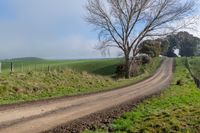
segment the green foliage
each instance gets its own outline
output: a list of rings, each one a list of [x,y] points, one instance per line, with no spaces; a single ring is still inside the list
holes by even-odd
[[[161,51],[160,43],[156,41],[148,40],[144,41],[140,46],[140,51],[138,51],[142,54],[146,54],[150,56],[151,57],[158,57],[160,55]]]
[[[136,63],[132,65],[131,76],[131,77],[135,77],[146,72],[149,73],[151,70],[152,72],[152,69],[156,68],[156,67],[160,61],[161,58],[157,57],[152,59],[149,58],[151,57],[145,56],[141,56],[137,58],[137,62]],[[119,78],[124,78],[125,76],[125,65],[123,64],[119,64],[118,66],[117,64],[116,73],[116,77]]]
[[[189,56],[194,56],[196,54],[197,50],[197,45],[199,45],[200,41],[200,39],[191,35],[186,32],[179,32],[181,33],[177,34],[177,40],[178,40],[177,44],[180,48],[180,55],[182,56],[191,57]]]
[[[127,80],[123,79],[116,80],[111,77],[115,71],[115,66],[121,62],[121,59],[95,60],[71,61],[65,62],[67,61],[54,61],[56,62],[51,61],[47,62],[48,61],[43,61],[40,63],[48,63],[52,65],[63,65],[63,68],[59,70],[52,68],[50,72],[46,71],[38,71],[16,72],[11,74],[9,73],[4,73],[0,74],[0,104],[7,104],[25,101],[30,101],[34,100],[45,99],[55,97],[76,95],[89,93],[112,89],[137,82],[151,75],[156,69],[160,63],[160,58],[156,58],[153,62],[146,66],[142,66],[146,71],[141,75]],[[30,66],[35,63],[29,62]],[[69,68],[75,69],[73,70]]]
[[[162,40],[164,41],[161,41],[163,43],[165,43],[161,45],[166,45],[168,42],[169,47],[168,49],[167,56],[171,57],[175,57],[176,55],[174,53],[174,48],[176,48],[180,49],[180,55],[183,56],[189,57],[192,56],[196,55],[198,52],[197,45],[199,45],[200,41],[200,39],[186,32],[179,32],[179,33],[175,35],[171,35],[167,36],[167,37],[163,40],[163,39],[159,39]],[[164,40],[166,40],[165,42]]]
[[[200,129],[200,109],[199,111],[200,105],[200,90],[196,88],[196,86],[192,78],[187,70],[184,66],[184,60],[180,59],[177,59],[176,70],[173,81],[170,87],[166,90],[158,97],[154,97],[140,104],[135,108],[134,108],[132,112],[125,113],[121,118],[115,120],[110,126],[113,130],[113,132],[133,133],[140,132],[144,133],[149,132],[157,133],[164,132],[183,132],[187,133],[188,132],[199,133]],[[182,86],[176,84],[179,79],[183,82]],[[103,131],[106,132],[108,131]]]
[[[166,39],[156,39],[156,41],[161,43],[160,46],[161,51],[161,55],[167,55],[169,47],[170,47],[169,41]]]

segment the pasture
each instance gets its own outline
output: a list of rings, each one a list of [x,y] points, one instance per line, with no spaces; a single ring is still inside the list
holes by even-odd
[[[1,62],[2,64],[2,73],[7,73],[11,72],[11,63],[13,64],[14,72],[25,72],[38,71],[42,72],[49,71],[58,70],[62,70],[68,68],[77,71],[87,71],[87,72],[96,74],[101,75],[111,75],[115,73],[116,67],[118,64],[122,63],[122,59],[108,59],[90,60],[52,60],[34,59],[29,59],[31,60],[25,59],[15,59],[13,60],[6,60]]]
[[[0,104],[7,104],[26,101],[30,101],[44,99],[53,98],[63,96],[69,96],[89,93],[112,89],[135,83],[144,79],[150,76],[157,68],[160,64],[162,58],[154,58],[149,64],[140,66],[143,73],[136,77],[129,79],[116,79],[112,77],[115,75],[115,71],[118,64],[122,63],[122,59],[114,59],[92,60],[85,60],[63,61],[35,60],[29,61],[31,60],[26,61],[22,60],[13,61],[15,71],[12,73],[9,72],[9,67],[10,61],[6,66],[3,61],[3,67],[2,72],[0,75]],[[46,70],[49,65],[50,67],[50,71]],[[23,72],[21,69],[21,64],[23,64]],[[41,67],[45,65],[46,67]]]

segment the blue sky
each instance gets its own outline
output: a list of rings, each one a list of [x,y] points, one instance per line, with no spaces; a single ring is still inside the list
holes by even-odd
[[[98,43],[97,38],[97,34],[93,31],[92,27],[87,24],[84,20],[85,11],[84,7],[86,0],[22,0],[0,0],[0,46],[1,44],[0,53],[0,59],[22,57],[33,57],[52,58],[61,59],[84,58],[95,58],[102,57],[101,52],[95,49],[95,47]],[[111,56],[115,56],[117,52],[112,52]]]
[[[102,57],[101,52],[95,49],[98,42],[97,38],[97,34],[90,25],[87,24],[84,20],[85,11],[84,6],[87,0],[0,0],[0,59],[22,57],[38,57],[54,59],[63,59],[86,58],[97,58]],[[111,56],[116,56],[120,51],[114,50],[111,51]]]

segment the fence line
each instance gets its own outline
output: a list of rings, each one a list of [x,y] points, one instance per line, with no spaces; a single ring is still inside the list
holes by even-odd
[[[189,72],[193,78],[195,82],[195,84],[196,84],[199,89],[200,87],[200,81],[192,72],[190,68],[189,62],[187,57],[186,59],[185,61],[185,65]]]
[[[29,64],[23,63],[7,62],[0,62],[0,73],[7,73],[20,72],[24,73],[22,72],[29,72],[33,71],[40,72],[50,72],[55,70],[60,71],[68,68],[70,68],[66,66],[68,65],[62,64],[50,64],[46,63],[48,64],[43,63],[39,64],[41,63],[36,64],[38,63]]]

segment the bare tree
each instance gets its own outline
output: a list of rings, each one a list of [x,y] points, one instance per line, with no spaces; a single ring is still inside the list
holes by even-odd
[[[134,62],[139,50],[139,47],[145,39],[152,37],[164,36],[181,29],[186,27],[191,23],[185,20],[184,22],[185,18],[193,16],[191,15],[195,5],[195,2],[191,0],[130,0],[88,0],[86,7],[87,11],[87,15],[86,19],[89,23],[94,25],[99,32],[99,39],[101,43],[100,49],[106,49],[112,47],[116,47],[120,48],[123,52],[125,60],[126,78],[130,78],[130,72],[131,67]]]

